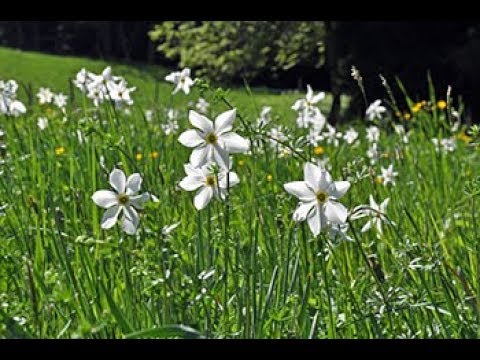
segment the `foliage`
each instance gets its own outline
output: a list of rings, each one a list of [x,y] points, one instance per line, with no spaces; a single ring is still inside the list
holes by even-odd
[[[320,67],[324,60],[324,48],[323,41],[325,33],[323,22],[279,21],[213,21],[191,22],[167,21],[155,26],[149,33],[151,40],[160,42],[157,49],[170,59],[179,60],[179,67],[189,67],[198,70],[198,75],[205,76],[213,80],[231,81],[243,78],[250,80],[265,74],[269,75],[290,69],[295,66]]]

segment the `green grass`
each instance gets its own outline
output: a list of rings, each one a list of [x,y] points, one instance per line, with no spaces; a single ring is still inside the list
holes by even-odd
[[[371,193],[378,202],[390,196],[387,215],[396,225],[383,224],[383,236],[373,229],[361,234],[365,219],[351,221],[349,233],[354,241],[331,245],[324,234],[314,239],[306,223],[293,223],[292,214],[298,202],[284,191],[283,183],[303,179],[304,160],[294,156],[282,157],[267,145],[264,154],[234,155],[233,171],[239,174],[241,183],[231,189],[229,202],[212,201],[205,210],[195,211],[192,194],[178,189],[190,151],[177,141],[179,133],[165,136],[159,125],[165,121],[164,108],[173,106],[181,110],[180,132],[190,127],[187,120],[188,101],[198,99],[198,88],[189,95],[171,96],[172,85],[154,80],[165,75],[165,69],[143,69],[114,64],[112,69],[137,87],[132,115],[116,112],[107,103],[95,111],[75,88],[75,102],[69,105],[66,123],[59,111],[33,103],[25,117],[0,119],[8,150],[0,178],[0,205],[8,205],[0,219],[0,337],[89,338],[182,337],[247,338],[396,338],[400,337],[479,338],[480,312],[478,202],[479,182],[465,185],[478,177],[479,151],[457,140],[457,149],[451,153],[437,153],[429,138],[444,134],[445,111],[419,111],[408,124],[412,132],[409,143],[403,145],[388,123],[383,124],[379,147],[384,155],[371,167],[366,156],[365,124],[360,119],[353,124],[360,133],[360,145],[353,147],[340,140],[340,147],[321,143],[332,165],[331,173],[334,179],[353,177],[352,185],[342,202],[349,209],[367,203]],[[95,190],[108,189],[108,172],[116,165],[127,173],[140,172],[144,178],[142,189],[158,196],[159,203],[151,202],[142,213],[139,230],[136,236],[124,235],[118,225],[104,232],[99,226],[103,211],[90,200]],[[100,72],[105,62],[0,49],[0,79],[13,78],[37,90],[40,85],[67,92],[69,80],[81,67]],[[245,89],[234,89],[226,97],[246,123],[254,122],[262,105],[272,105],[275,122],[285,125],[293,138],[306,132],[295,128],[296,114],[289,108],[302,94],[275,95],[265,90],[254,90],[251,96]],[[382,168],[392,163],[399,173],[396,186],[384,186],[374,180]],[[214,102],[211,91],[202,94],[211,104],[212,116],[229,109],[223,101]],[[42,132],[36,126],[37,116],[48,116],[50,125]],[[154,121],[146,122],[142,114],[145,108],[157,109]],[[162,235],[162,227],[181,222],[169,236]],[[303,156],[316,161],[312,147],[303,145]],[[237,118],[234,129],[245,136],[251,136]],[[200,272],[216,269],[208,280],[199,279]],[[77,130],[85,133],[85,140],[79,141]],[[81,120],[97,112],[96,120]],[[65,153],[56,154],[57,147],[64,147]],[[106,169],[99,164],[102,155]],[[155,101],[155,86],[160,90]],[[157,150],[157,158],[148,155]],[[422,264],[420,269],[408,265]],[[367,176],[354,176],[359,171]]]

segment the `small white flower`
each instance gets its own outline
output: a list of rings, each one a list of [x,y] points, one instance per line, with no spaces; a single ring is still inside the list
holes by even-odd
[[[201,113],[206,114],[210,105],[204,98],[199,98],[198,101],[195,106],[196,106],[196,109]]]
[[[91,76],[89,72],[84,68],[82,68],[76,75],[76,79],[73,80],[74,85],[78,88],[83,92],[86,92],[89,84],[91,81]]]
[[[48,88],[40,87],[39,91],[37,94],[38,99],[40,104],[47,104],[52,102],[53,101],[54,93]]]
[[[206,117],[192,110],[189,113],[189,121],[197,129],[191,129],[187,130],[180,135],[178,140],[183,146],[194,148],[191,154],[190,159],[191,164],[196,167],[200,166],[210,161],[214,161],[224,168],[229,168],[229,153],[244,153],[248,151],[250,146],[249,141],[232,131],[233,123],[236,116],[236,109],[232,109],[220,114],[216,118],[214,123]]]
[[[177,120],[179,116],[179,111],[176,109],[171,108],[167,109],[167,119],[170,120]]]
[[[68,97],[62,93],[59,93],[55,95],[53,101],[56,106],[61,109],[64,109],[67,103],[67,101]]]
[[[327,144],[332,144],[333,146],[338,147],[339,143],[339,139],[343,137],[342,133],[337,131],[335,127],[327,123],[326,125],[327,129],[327,131],[322,133],[321,137],[321,141],[322,140],[326,141]]]
[[[132,105],[133,101],[131,98],[130,93],[137,89],[133,87],[128,88],[125,79],[122,78],[118,83],[111,81],[107,83],[108,94],[110,98],[114,101],[117,107],[121,107],[125,104],[128,105]]]
[[[372,226],[376,226],[378,233],[382,235],[382,222],[387,221],[386,214],[386,209],[390,199],[386,198],[379,206],[376,202],[371,194],[369,197],[370,202],[370,206],[362,205],[357,207],[352,211],[353,215],[351,217],[352,220],[362,218],[366,216],[371,217],[361,230],[361,232],[365,232],[369,230]]]
[[[188,95],[190,91],[190,87],[193,86],[194,82],[190,76],[190,70],[189,68],[185,68],[180,72],[173,72],[166,76],[165,79],[166,81],[174,83],[176,86],[174,90],[173,89],[173,94],[175,94],[180,90],[181,90],[186,94]]]
[[[357,131],[354,128],[350,127],[344,134],[343,138],[347,143],[348,144],[352,144],[355,142],[359,135]]]
[[[228,189],[227,184],[230,187],[237,185],[240,181],[236,173],[234,172],[228,172],[223,168],[216,168],[215,163],[207,163],[200,167],[195,167],[190,164],[185,164],[184,167],[187,176],[180,181],[179,186],[186,191],[193,191],[198,190],[194,198],[194,205],[197,210],[201,210],[206,207],[213,197],[225,199]]]
[[[41,129],[39,130],[44,130],[48,125],[48,118],[44,117],[39,117],[37,120],[37,126]]]
[[[451,137],[453,138],[446,138],[438,140],[439,139],[433,138],[431,140],[434,145],[437,152],[441,150],[444,152],[451,152],[455,151],[456,147],[456,145],[455,138]]]
[[[385,107],[381,105],[381,100],[377,99],[372,103],[369,106],[366,111],[366,115],[369,121],[372,121],[376,119],[382,119],[383,115],[386,111]]]
[[[307,220],[309,227],[315,237],[326,227],[328,221],[337,224],[342,224],[346,222],[348,211],[338,200],[346,193],[350,186],[349,181],[334,181],[328,172],[311,163],[307,162],[304,168],[304,181],[296,181],[284,184],[284,187],[287,192],[297,197],[300,201],[299,205],[293,215],[293,220],[297,222]]]
[[[382,167],[381,168],[382,175],[381,176],[383,180],[383,185],[386,186],[390,183],[395,186],[395,177],[398,176],[398,172],[395,172],[393,169],[393,164],[390,164],[388,168],[386,169]]]
[[[366,129],[366,136],[367,140],[371,143],[374,143],[378,142],[380,134],[379,128],[376,126],[371,126]]]
[[[298,112],[303,111],[312,112],[317,108],[316,104],[325,98],[325,94],[324,92],[320,92],[316,95],[314,95],[314,93],[310,85],[307,85],[307,92],[306,97],[301,99],[297,100],[291,108],[296,111]]]
[[[115,191],[105,190],[96,191],[92,196],[92,200],[99,206],[106,209],[101,221],[101,225],[102,229],[109,229],[115,225],[120,214],[123,210],[122,222],[121,229],[130,235],[135,234],[139,223],[139,216],[136,209],[143,209],[145,203],[150,199],[149,193],[137,194],[140,190],[142,182],[142,177],[137,173],[132,174],[127,179],[123,171],[115,169],[110,173],[109,180],[110,184]]]
[[[380,153],[377,147],[377,143],[373,143],[369,148],[367,151],[367,156],[370,160],[370,162],[372,165],[376,163],[380,157]]]
[[[151,122],[153,120],[153,116],[154,114],[153,110],[149,109],[148,109],[144,111],[145,118],[147,122]]]
[[[167,123],[161,124],[161,127],[165,134],[167,136],[171,134],[175,134],[178,132],[179,126],[177,120],[169,120]]]
[[[271,112],[272,108],[269,106],[263,106],[260,116],[257,120],[257,126],[258,128],[262,128],[269,124],[271,120]]]
[[[12,100],[8,105],[8,107],[7,114],[17,117],[21,115],[26,113],[26,108],[24,104],[18,100]]]

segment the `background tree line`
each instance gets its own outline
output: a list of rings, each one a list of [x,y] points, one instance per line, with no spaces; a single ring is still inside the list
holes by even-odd
[[[398,75],[411,94],[417,94],[419,99],[427,95],[427,71],[430,71],[439,95],[445,94],[448,84],[453,86],[454,95],[462,94],[467,105],[468,115],[473,121],[480,119],[480,106],[476,104],[480,98],[480,72],[476,69],[480,59],[480,24],[473,22],[370,22],[304,21],[195,21],[169,22],[108,21],[4,22],[0,23],[0,43],[6,46],[71,55],[79,55],[136,62],[143,62],[174,66],[189,66],[198,74],[229,84],[242,84],[245,79],[251,84],[281,88],[304,88],[307,82],[317,89],[331,91],[338,100],[341,93],[355,96],[349,114],[353,115],[364,111],[364,106],[349,71],[353,64],[361,71],[369,100],[385,96],[379,77],[380,72],[389,80],[398,98],[402,98],[393,78]],[[334,100],[332,114],[338,114],[339,102]]]

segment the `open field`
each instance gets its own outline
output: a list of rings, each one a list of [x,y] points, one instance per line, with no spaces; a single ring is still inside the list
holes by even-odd
[[[27,111],[17,117],[0,114],[2,153],[0,192],[0,337],[84,338],[191,337],[230,338],[478,338],[480,334],[480,247],[479,236],[480,152],[461,125],[455,128],[456,115],[444,94],[435,94],[398,117],[390,107],[371,120],[359,119],[337,129],[321,124],[320,116],[304,124],[296,120],[303,108],[317,106],[325,114],[332,99],[306,99],[296,112],[291,106],[306,93],[275,94],[267,89],[238,88],[225,93],[201,83],[193,85],[188,96],[181,91],[172,94],[175,85],[164,80],[170,69],[129,67],[125,65],[0,49],[0,81],[15,80],[20,84],[17,98],[24,103]],[[249,141],[249,151],[244,150],[244,141],[232,136],[223,140],[231,159],[219,156],[214,159],[232,163],[227,180],[221,181],[222,167],[200,179],[198,173],[187,181],[184,166],[201,141],[194,137],[178,142],[183,131],[203,126],[204,144],[222,146],[222,132],[211,133],[199,115],[189,115],[189,110],[201,111],[196,105],[200,96],[211,104],[205,111],[206,118],[224,122],[224,131],[233,120],[233,131]],[[137,89],[130,94],[134,105],[119,107],[107,100],[97,106],[71,82],[82,67],[98,75],[107,66]],[[42,86],[70,97],[62,107],[36,96]],[[124,218],[105,220],[113,206],[124,206],[128,224],[121,225]],[[113,188],[119,193],[114,200],[91,200],[95,192]],[[207,192],[197,193],[199,187],[223,196],[209,200]],[[121,169],[130,179],[127,184],[113,168]],[[138,207],[133,195],[147,193]],[[304,179],[305,167],[307,184],[283,185]],[[263,106],[271,106],[271,112],[261,115]],[[300,199],[304,207],[296,211]]]

